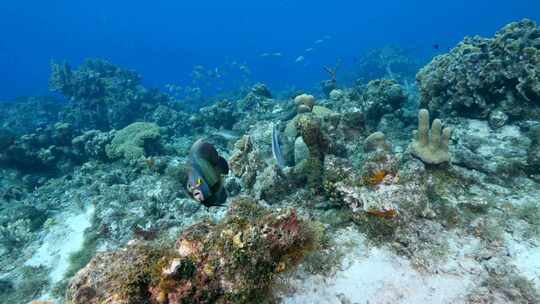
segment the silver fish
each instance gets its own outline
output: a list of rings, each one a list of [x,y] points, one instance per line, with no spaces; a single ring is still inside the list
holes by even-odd
[[[280,168],[283,169],[286,165],[279,142],[278,136],[278,132],[276,128],[276,127],[275,123],[272,127],[272,152],[273,156],[277,163]]]

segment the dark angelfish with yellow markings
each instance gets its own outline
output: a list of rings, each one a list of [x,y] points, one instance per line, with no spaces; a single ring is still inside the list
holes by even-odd
[[[223,182],[223,175],[228,174],[229,168],[226,160],[218,154],[214,146],[199,139],[192,146],[190,152],[190,170],[188,175],[187,190],[191,197],[207,207],[216,206],[223,206],[227,198],[227,194]]]

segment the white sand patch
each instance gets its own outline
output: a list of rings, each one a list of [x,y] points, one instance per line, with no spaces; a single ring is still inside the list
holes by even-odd
[[[450,259],[449,265],[442,265],[438,274],[425,273],[413,268],[410,262],[385,248],[373,248],[369,250],[361,243],[346,258],[342,266],[335,276],[327,277],[320,275],[306,277],[301,275],[291,280],[291,286],[294,294],[283,297],[283,303],[291,304],[308,303],[316,304],[321,303],[335,304],[352,303],[370,304],[385,303],[464,303],[466,294],[474,284],[474,275],[468,275],[461,270],[468,267],[460,264],[467,264],[467,259],[460,251],[455,258]],[[456,269],[455,273],[444,271],[450,269]],[[357,240],[363,237],[357,236]]]
[[[28,266],[44,266],[52,269],[49,275],[51,286],[53,286],[61,280],[69,266],[69,256],[73,253],[81,249],[84,241],[84,231],[91,226],[91,220],[95,210],[95,206],[91,205],[84,212],[80,213],[67,212],[60,214],[56,217],[57,224],[51,227],[48,233],[44,238],[41,246],[36,252],[25,264]],[[42,296],[41,300],[49,299],[51,295],[47,294]]]
[[[523,275],[534,283],[537,289],[540,289],[540,246],[535,246],[531,244],[518,243],[512,242],[510,246],[509,245],[511,255],[514,259],[514,264]]]

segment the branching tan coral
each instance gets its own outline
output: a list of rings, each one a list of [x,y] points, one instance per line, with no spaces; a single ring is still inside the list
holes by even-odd
[[[420,159],[424,162],[430,164],[439,164],[449,162],[449,158],[448,147],[451,130],[447,128],[442,129],[442,123],[438,118],[433,121],[430,131],[429,120],[429,111],[425,109],[420,109],[418,116],[419,123],[418,128],[415,132],[414,139],[410,146],[412,154]]]

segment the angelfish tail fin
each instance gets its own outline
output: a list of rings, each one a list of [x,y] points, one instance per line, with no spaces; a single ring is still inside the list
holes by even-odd
[[[219,170],[221,174],[227,175],[229,172],[229,167],[227,162],[223,157],[219,156],[217,160],[217,162],[216,166]]]

